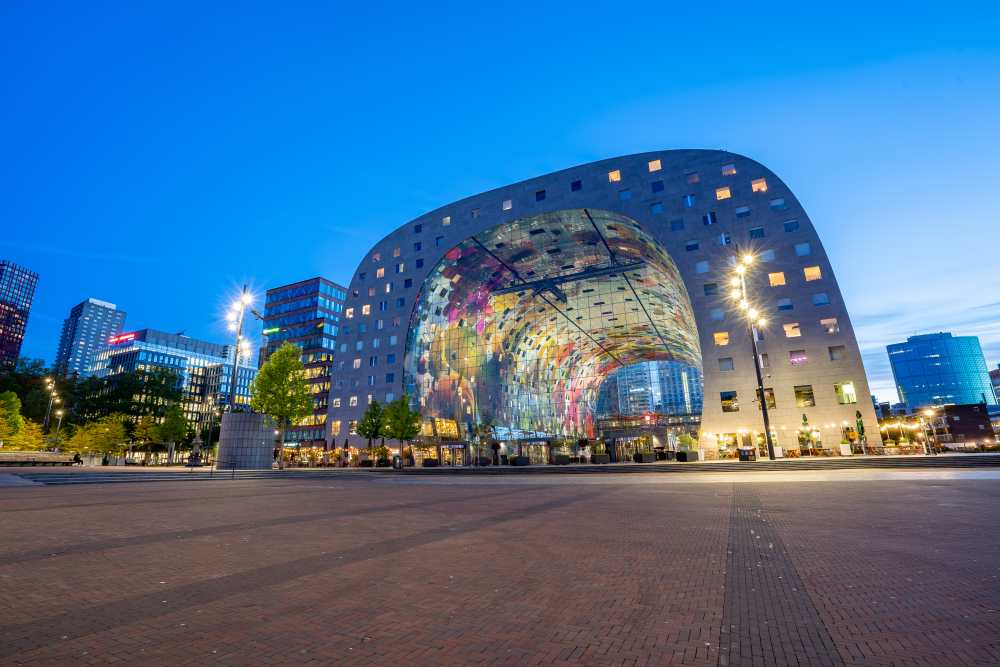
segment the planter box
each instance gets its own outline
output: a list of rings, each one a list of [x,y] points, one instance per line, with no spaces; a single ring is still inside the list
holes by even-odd
[[[510,458],[510,465],[517,466],[525,466],[530,465],[530,461],[529,457],[525,456],[514,456]]]
[[[610,454],[595,454],[591,456],[591,464],[610,464]]]
[[[482,456],[477,460],[478,466],[487,466],[492,464],[492,460],[490,457]]]
[[[421,464],[422,467],[437,467],[440,465],[440,461],[438,459],[428,458],[423,458]]]
[[[656,454],[649,452],[641,452],[633,455],[633,459],[635,463],[651,463],[655,462],[656,458]]]
[[[701,455],[700,451],[678,451],[676,454],[677,461],[684,462],[693,462],[701,460]]]
[[[563,455],[559,454],[561,455],[556,455],[552,457],[552,463],[555,465],[568,465],[570,462],[570,457],[567,455]]]

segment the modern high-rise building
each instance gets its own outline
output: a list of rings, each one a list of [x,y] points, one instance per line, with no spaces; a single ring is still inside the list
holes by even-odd
[[[989,371],[989,375],[991,383],[993,387],[995,397],[997,398],[998,402],[1000,402],[1000,364],[998,367]]]
[[[311,279],[267,290],[263,324],[264,346],[260,349],[259,364],[263,364],[271,353],[287,341],[302,348],[302,360],[313,397],[314,413],[285,431],[286,444],[329,448],[332,436],[326,428],[332,366],[335,343],[347,289],[319,276]]]
[[[0,260],[0,366],[15,364],[18,359],[38,278],[38,274],[6,260]]]
[[[830,260],[803,206],[780,177],[753,159],[717,150],[669,150],[620,157],[582,165],[475,195],[421,215],[374,243],[352,275],[338,338],[329,416],[331,433],[355,447],[366,445],[355,428],[371,400],[386,401],[405,392],[424,418],[424,433],[460,446],[476,437],[477,426],[488,423],[504,440],[556,440],[601,438],[595,412],[603,383],[619,381],[616,373],[639,363],[666,361],[699,368],[703,384],[700,422],[688,422],[708,458],[735,456],[735,444],[760,446],[764,435],[761,402],[768,407],[772,435],[778,447],[808,455],[821,448],[838,454],[840,442],[865,437],[870,445],[880,436],[858,345]],[[750,303],[763,321],[755,340],[765,388],[760,396],[746,312],[731,292],[737,263],[752,262],[744,275]]]
[[[701,415],[703,405],[703,381],[700,367],[671,361],[656,361],[633,364],[617,370],[602,383],[598,398],[597,414],[602,417],[635,416],[653,413],[666,416]]]
[[[64,376],[76,375],[83,377],[90,375],[94,358],[98,351],[107,345],[107,341],[122,332],[124,325],[126,313],[117,309],[115,304],[92,298],[90,298],[73,307],[64,321],[53,368],[55,373]]]
[[[180,404],[190,422],[197,423],[209,420],[212,410],[229,404],[230,386],[235,347],[191,338],[182,334],[168,333],[151,329],[143,329],[122,333],[108,338],[106,346],[96,354],[92,370],[97,377],[114,381],[115,377],[141,370],[163,369],[175,373],[182,396]],[[250,386],[258,370],[246,364],[242,356],[237,371],[235,406],[248,406]]]
[[[910,411],[932,405],[985,403],[991,405],[996,403],[996,398],[978,336],[954,336],[950,333],[942,332],[908,337],[906,342],[888,345],[887,350],[895,382],[900,399]]]

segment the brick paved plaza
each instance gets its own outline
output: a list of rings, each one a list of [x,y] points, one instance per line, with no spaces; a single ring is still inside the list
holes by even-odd
[[[460,480],[336,477],[328,479],[185,482],[0,488],[0,664],[436,664],[935,665],[1000,664],[1000,481],[947,472],[933,478],[856,481],[830,473],[831,482],[733,481],[723,473],[708,481],[621,475],[527,479]]]

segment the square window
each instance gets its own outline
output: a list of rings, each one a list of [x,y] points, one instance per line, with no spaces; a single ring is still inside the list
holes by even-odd
[[[773,388],[769,388],[765,387],[763,391],[765,401],[768,409],[776,409],[776,403]],[[757,394],[757,406],[759,410],[761,406],[760,393],[758,389]]]
[[[376,274],[376,278],[380,278],[378,279],[384,278],[384,274],[385,272],[384,267],[381,267],[377,269]]]
[[[743,206],[735,208],[734,212],[737,218],[742,218],[749,217],[751,213],[751,209],[746,206]]]
[[[696,272],[700,274],[708,273],[709,269],[709,261],[700,261],[695,264],[695,268]]]
[[[660,159],[656,159],[648,162],[648,170],[650,173],[660,171],[662,167]]]
[[[510,199],[506,199],[508,200],[503,200],[502,205],[502,209],[503,211],[507,211],[511,210],[513,206],[512,204],[512,200]]]
[[[849,382],[838,383],[834,385],[835,392],[839,404],[844,405],[857,403],[857,395],[854,384],[853,382],[847,381]]]
[[[399,308],[403,307],[405,304],[405,298],[401,297],[396,299],[396,307]]]
[[[341,399],[339,398],[334,398],[332,404],[334,408],[340,408],[341,406]]]
[[[839,333],[839,323],[836,317],[832,318],[825,318],[820,320],[820,323],[825,333],[831,335]]]
[[[758,257],[759,260],[763,262],[774,262],[776,255],[774,249],[768,249],[763,251],[762,251]]]
[[[820,280],[822,277],[822,272],[819,266],[810,266],[808,267],[804,267],[803,271],[805,279],[808,282]]]
[[[663,214],[664,208],[662,202],[655,202],[650,205],[650,212],[653,214]]]
[[[361,359],[356,357],[353,361],[353,368],[358,370],[361,366]]]
[[[759,356],[760,364],[762,368],[770,368],[769,361],[769,356],[765,353],[761,353]]]
[[[776,305],[778,311],[789,311],[793,310],[793,304],[791,298],[782,298],[777,300]]]
[[[729,336],[728,332],[714,332],[713,335],[714,342],[716,346],[725,346],[729,344]]]
[[[800,385],[794,387],[794,393],[797,408],[815,407],[814,393],[811,385]]]
[[[387,373],[385,376],[385,383],[388,384],[392,384],[394,381],[394,373]]]
[[[691,194],[686,194],[683,199],[683,203],[685,208],[691,208],[695,205],[696,201],[695,195]]]
[[[442,219],[442,225],[445,226],[449,226],[451,223],[451,217],[449,216],[444,216]]]
[[[621,181],[621,175],[620,170],[614,170],[608,172],[608,181],[612,183],[616,183]]]
[[[716,212],[712,211],[703,215],[703,223],[706,227],[717,223],[717,217]]]
[[[736,391],[725,391],[720,392],[720,396],[722,411],[729,413],[738,412],[739,410],[738,396]]]
[[[371,311],[371,306],[370,304],[366,304],[362,306],[362,312],[361,310],[362,315],[370,315]]]
[[[764,227],[757,227],[749,230],[749,239],[760,239],[765,237],[765,231]]]
[[[354,316],[354,308],[352,307],[353,308],[348,308],[344,311],[346,320],[347,319],[352,319]]]
[[[813,305],[818,306],[825,306],[830,304],[830,300],[827,293],[817,293],[812,296],[812,301]]]
[[[731,176],[736,175],[737,171],[735,165],[736,164],[726,164],[721,167],[721,174],[724,176]]]
[[[710,319],[714,321],[723,321],[725,318],[725,311],[721,308],[712,308],[710,311]]]
[[[717,188],[715,192],[717,200],[725,200],[731,198],[731,189],[727,186],[723,187]]]
[[[828,347],[828,352],[830,361],[841,361],[845,358],[846,354],[846,347],[842,345],[832,346]]]
[[[731,244],[732,240],[731,235],[727,233],[723,233],[718,237],[719,245],[723,246],[727,246]]]
[[[780,286],[784,286],[786,283],[784,272],[773,272],[768,274],[769,284],[773,287]]]
[[[470,213],[471,217],[471,218],[476,219],[480,217],[481,213],[481,209],[479,208],[473,208]]]
[[[379,252],[374,252],[371,258],[374,263],[378,263],[381,259],[381,253]]]
[[[424,261],[421,257],[415,261],[415,264],[416,268],[422,268],[424,265]]]
[[[422,243],[420,242],[416,242],[412,245],[414,246],[414,251],[418,252],[422,250]]]
[[[396,273],[403,273],[405,270],[405,263],[398,263],[396,266]]]
[[[358,405],[358,401],[357,396],[351,396],[349,400],[349,406],[354,407]]]
[[[787,206],[784,198],[778,198],[770,200],[769,205],[771,209],[776,210],[786,210]]]
[[[664,182],[661,180],[656,180],[651,182],[651,191],[654,193],[658,193],[664,191]]]
[[[690,172],[686,172],[686,182],[689,184],[696,184],[700,182],[700,176],[698,172],[688,171]]]
[[[395,363],[396,361],[396,355],[393,353],[386,355],[386,363],[391,365]]]
[[[811,254],[811,247],[810,243],[807,242],[803,243],[799,243],[794,246],[796,256],[807,256]]]
[[[788,220],[783,223],[784,232],[788,233],[798,231],[800,227],[800,224],[798,220]]]
[[[751,184],[752,186],[752,192],[756,193],[761,192],[766,192],[768,189],[767,183],[765,178],[760,178],[758,179],[754,179]]]
[[[368,289],[368,296],[371,297],[375,296],[376,291],[374,286],[370,286]]]
[[[685,245],[685,251],[695,251],[699,249],[699,241],[695,240],[688,240]]]
[[[734,361],[732,357],[725,358],[719,358],[718,361],[719,366],[719,370],[723,372],[729,372],[734,370]]]
[[[412,279],[409,279],[409,278],[404,280],[404,288],[411,288],[412,286]]]
[[[796,323],[787,323],[783,325],[784,333],[787,338],[795,338],[801,336],[801,331],[799,323],[795,322]]]
[[[631,200],[632,194],[628,188],[623,190],[619,191],[619,199],[623,201]]]
[[[535,201],[542,201],[546,199],[546,191],[544,190],[539,190],[535,192]]]
[[[582,188],[582,181],[580,180],[575,180],[571,182],[571,191],[573,192],[580,191]]]
[[[414,227],[414,233],[421,233],[422,231],[422,224],[416,224]]]
[[[393,249],[393,257],[399,257],[401,253],[401,247],[397,247]]]
[[[684,221],[681,219],[675,219],[670,221],[670,227],[671,231],[680,231],[684,229]]]
[[[706,283],[703,285],[703,289],[705,296],[712,296],[718,294],[718,287],[717,283]]]
[[[808,357],[805,350],[791,350],[789,353],[789,361],[791,365],[796,366],[804,365],[808,361]]]

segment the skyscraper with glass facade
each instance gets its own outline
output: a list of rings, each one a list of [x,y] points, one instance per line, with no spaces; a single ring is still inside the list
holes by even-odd
[[[124,326],[126,313],[117,309],[115,304],[93,298],[89,298],[72,308],[69,315],[64,321],[54,364],[54,372],[62,376],[77,375],[83,377],[90,375],[95,355],[107,344],[108,339],[120,333]]]
[[[0,260],[0,366],[15,364],[18,359],[38,278],[38,274],[6,260]]]
[[[329,448],[331,435],[326,428],[333,356],[340,318],[347,289],[321,277],[310,279],[267,290],[263,326],[265,343],[260,352],[259,361],[261,366],[275,350],[287,341],[301,348],[305,372],[313,397],[314,409],[312,414],[286,430],[286,444]]]
[[[950,333],[943,332],[909,337],[905,342],[887,346],[888,354],[899,397],[909,411],[932,405],[986,403],[991,405],[997,402],[979,339],[974,336],[954,336]]]

